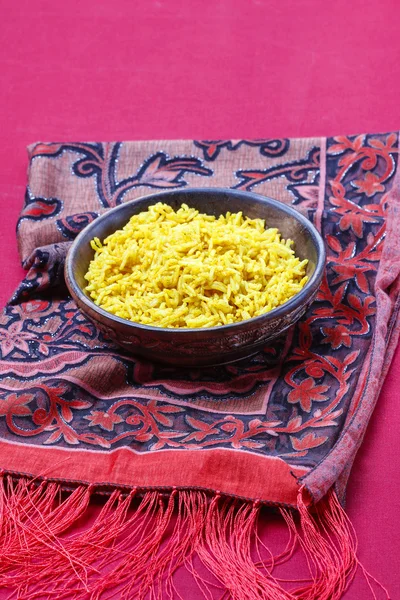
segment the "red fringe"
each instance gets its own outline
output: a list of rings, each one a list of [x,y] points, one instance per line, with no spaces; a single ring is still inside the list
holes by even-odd
[[[143,600],[184,599],[178,590],[176,572],[183,567],[190,572],[199,591],[198,598],[228,600],[339,600],[353,579],[359,566],[355,533],[333,490],[311,511],[304,503],[302,489],[298,496],[298,511],[279,510],[288,527],[289,538],[286,549],[274,557],[257,534],[257,526],[261,505],[257,502],[244,502],[215,495],[212,499],[200,491],[172,491],[168,497],[156,491],[148,492],[138,499],[135,489],[128,496],[114,490],[93,523],[75,534],[74,527],[85,516],[93,489],[89,486],[80,486],[66,496],[58,483],[43,482],[39,485],[25,479],[14,480],[10,477],[0,477],[0,587],[10,589],[10,597],[20,600],[97,600],[114,598]],[[309,572],[302,582],[285,580],[276,576],[276,567],[290,560],[297,548],[303,552]],[[377,598],[371,582],[379,586],[389,599],[387,591],[360,566],[373,596]],[[196,566],[200,562],[209,573],[208,579],[201,575]]]

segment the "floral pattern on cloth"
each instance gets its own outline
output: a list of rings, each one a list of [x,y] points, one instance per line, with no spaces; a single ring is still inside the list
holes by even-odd
[[[304,140],[220,140],[216,141],[38,144],[31,147],[28,190],[18,226],[18,244],[27,274],[0,319],[0,439],[34,445],[105,452],[128,446],[140,455],[164,450],[205,452],[217,448],[280,458],[291,466],[302,466],[308,471],[303,480],[316,500],[342,476],[344,487],[348,469],[371,414],[382,377],[389,364],[398,329],[400,250],[398,242],[400,219],[395,179],[398,158],[398,135],[394,133]],[[179,369],[142,361],[117,348],[88,322],[69,298],[63,280],[63,262],[72,240],[86,225],[109,208],[159,189],[189,186],[223,186],[265,194],[292,205],[308,216],[322,233],[328,252],[325,276],[314,304],[285,337],[251,358],[234,364],[204,369]]]

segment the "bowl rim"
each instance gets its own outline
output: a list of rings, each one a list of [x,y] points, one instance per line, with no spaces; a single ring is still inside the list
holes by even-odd
[[[77,297],[92,310],[118,324],[131,326],[147,332],[162,333],[171,333],[179,335],[216,333],[233,332],[246,326],[252,326],[273,320],[302,305],[312,290],[318,286],[322,278],[326,257],[325,245],[321,235],[311,221],[292,207],[272,198],[256,193],[229,188],[217,187],[200,188],[196,187],[186,188],[165,190],[144,195],[125,203],[120,204],[108,210],[90,223],[77,235],[68,251],[65,263],[65,279],[71,295]],[[222,193],[240,197],[247,197],[268,204],[298,220],[310,234],[316,248],[318,257],[314,272],[301,291],[283,304],[261,315],[233,323],[219,326],[195,328],[169,328],[147,325],[119,317],[96,305],[94,301],[86,295],[77,283],[72,268],[72,262],[82,239],[92,227],[100,221],[108,219],[111,214],[119,211],[128,205],[147,200],[153,197],[155,202],[162,201],[163,196],[176,195],[186,195],[191,193],[195,195]]]

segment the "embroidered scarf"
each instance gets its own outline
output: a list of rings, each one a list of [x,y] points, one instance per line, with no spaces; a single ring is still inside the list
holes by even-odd
[[[354,536],[342,507],[347,480],[399,337],[400,257],[400,197],[397,179],[398,135],[393,133],[332,138],[101,143],[36,143],[29,148],[28,190],[17,228],[18,247],[27,274],[0,318],[0,444],[1,492],[3,512],[0,584],[17,591],[17,597],[29,600],[45,589],[49,598],[108,598],[112,588],[123,598],[154,598],[162,591],[174,597],[174,572],[184,564],[207,598],[213,598],[207,578],[198,574],[193,562],[194,555],[227,592],[224,598],[339,599],[357,569]],[[327,249],[326,271],[318,296],[306,315],[284,337],[249,360],[214,368],[180,369],[142,361],[113,345],[81,314],[68,295],[63,278],[63,262],[74,237],[97,216],[112,207],[164,188],[221,187],[255,191],[291,205],[307,216],[322,233]],[[277,506],[292,533],[287,550],[274,559],[260,550],[256,522],[263,504]],[[306,555],[311,575],[302,585],[281,583],[272,574],[273,566],[290,558],[296,543]],[[100,493],[108,497],[96,521],[77,534],[72,528],[86,513],[90,499]]]

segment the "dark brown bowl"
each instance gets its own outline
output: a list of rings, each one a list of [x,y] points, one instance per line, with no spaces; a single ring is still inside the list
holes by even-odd
[[[231,362],[254,354],[296,322],[304,313],[315,297],[322,278],[325,262],[325,252],[323,240],[311,222],[291,207],[257,194],[222,188],[203,189],[193,188],[182,190],[174,190],[152,194],[116,207],[98,218],[90,224],[78,235],[68,253],[65,269],[66,281],[71,294],[81,311],[108,337],[134,354],[152,361],[184,366],[216,365]],[[144,325],[120,318],[97,306],[84,291],[86,283],[84,278],[94,254],[89,242],[96,236],[101,240],[126,224],[131,216],[145,210],[159,200],[177,209],[184,203],[203,212],[217,216],[224,213],[241,211],[248,217],[265,219],[268,227],[278,227],[284,239],[289,238],[295,241],[295,252],[300,259],[309,259],[307,273],[309,280],[300,292],[284,304],[263,315],[245,321],[223,326],[196,329],[184,328],[162,328]]]

